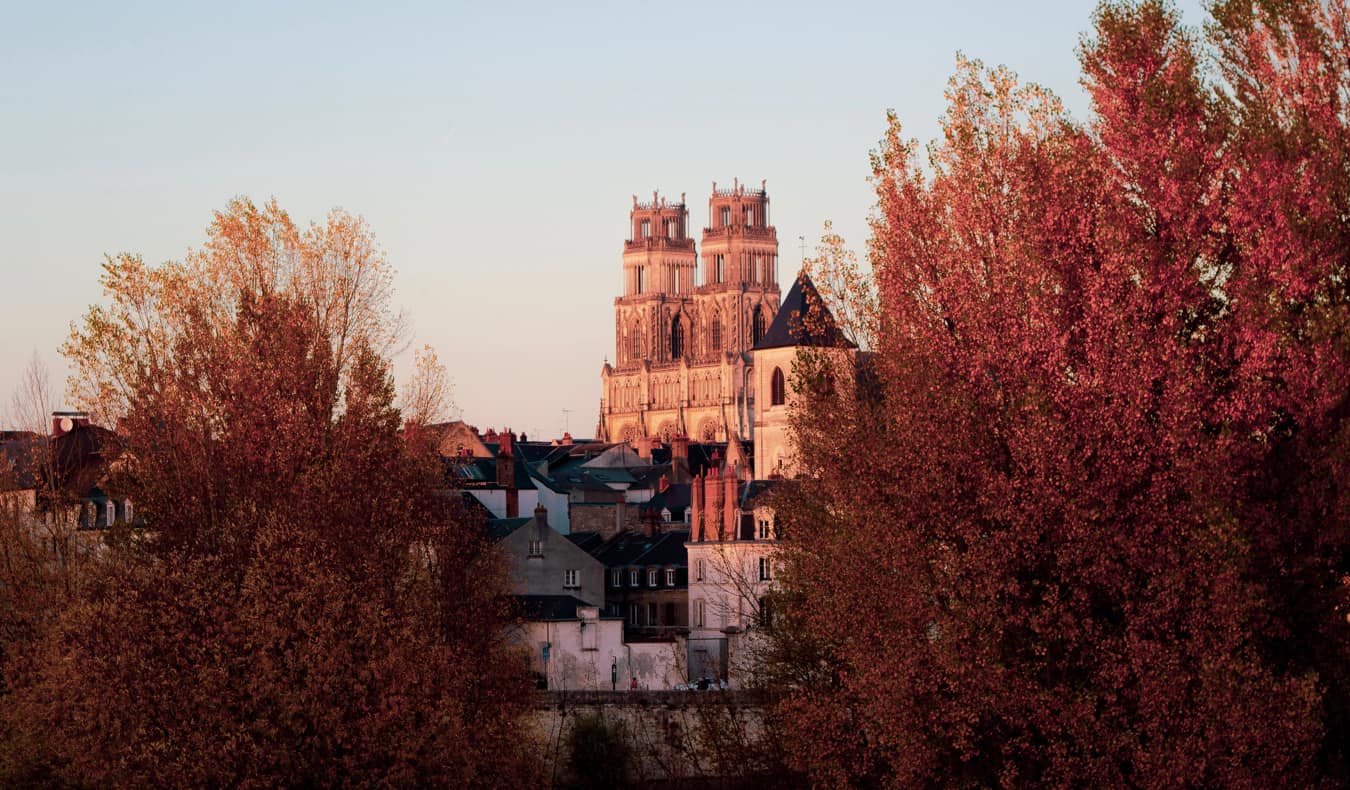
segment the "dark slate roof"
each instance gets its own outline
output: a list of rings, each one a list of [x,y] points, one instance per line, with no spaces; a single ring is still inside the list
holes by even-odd
[[[664,491],[659,491],[646,503],[642,505],[643,509],[650,509],[654,510],[669,509],[672,513],[677,510],[689,508],[691,501],[691,484],[684,483],[682,484],[672,484]]]
[[[461,457],[443,458],[447,479],[454,485],[461,485],[465,487],[493,489],[504,488],[497,484],[497,458]],[[519,490],[536,490],[535,486],[526,463],[517,458],[513,464],[514,487]]]
[[[495,542],[508,536],[521,527],[533,521],[533,517],[518,517],[514,518],[489,519],[485,522],[488,537]]]
[[[538,621],[576,620],[578,607],[588,605],[583,601],[571,595],[517,595],[512,597],[516,600],[521,615],[525,620]]]
[[[776,487],[783,481],[777,480],[753,480],[746,483],[742,489],[740,499],[740,507],[745,510],[753,506],[753,500]]]
[[[684,545],[689,536],[688,530],[674,530],[649,537],[645,533],[628,531],[618,534],[594,550],[590,552],[608,568],[636,566],[683,566],[687,564],[687,551]]]
[[[0,490],[26,490],[39,488],[41,479],[39,460],[39,448],[45,445],[45,439],[32,434],[31,438],[25,437],[7,441],[0,441]]]
[[[601,534],[597,532],[572,532],[565,537],[587,553],[593,555],[595,551],[603,542]]]
[[[766,333],[753,350],[797,346],[836,347],[857,347],[839,331],[832,314],[824,303],[814,285],[804,271],[800,272]],[[807,326],[803,320],[813,309],[820,310],[820,315],[819,326]]]

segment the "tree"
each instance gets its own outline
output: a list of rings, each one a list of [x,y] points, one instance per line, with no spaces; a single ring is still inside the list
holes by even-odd
[[[400,408],[406,422],[419,427],[447,420],[453,412],[453,390],[445,366],[441,364],[435,350],[429,345],[424,345],[414,356],[415,369],[413,376],[402,396]]]
[[[523,701],[524,664],[504,642],[502,575],[476,524],[442,495],[437,458],[402,439],[386,355],[397,341],[399,320],[389,309],[391,272],[363,223],[336,211],[325,225],[300,234],[275,202],[260,209],[241,198],[216,215],[203,248],[156,268],[128,255],[107,261],[103,281],[110,304],[92,308],[67,345],[80,389],[115,415],[125,454],[116,482],[138,506],[154,537],[113,547],[88,591],[7,668],[15,687],[2,712],[11,737],[43,744],[54,776],[79,784],[488,784],[524,778],[531,766],[510,748]]]
[[[963,59],[951,84],[943,140],[931,148],[927,172],[894,117],[873,163],[879,203],[870,250],[878,296],[876,353],[793,421],[807,479],[778,513],[785,523],[788,593],[808,640],[810,671],[828,683],[788,697],[784,717],[820,747],[803,753],[802,766],[824,783],[1270,786],[1346,780],[1346,549],[1347,328],[1346,114],[1341,103],[1350,74],[1344,9],[1334,3],[1218,4],[1206,51],[1163,2],[1104,3],[1080,55],[1095,114],[1087,126],[1072,121],[1046,91]]]

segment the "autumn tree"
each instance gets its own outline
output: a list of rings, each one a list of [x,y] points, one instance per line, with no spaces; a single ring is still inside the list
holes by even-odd
[[[802,767],[823,783],[1006,785],[1273,786],[1346,781],[1347,574],[1348,342],[1346,90],[1350,77],[1346,13],[1340,3],[1218,3],[1205,47],[1164,2],[1104,3],[1080,54],[1094,115],[1076,123],[1046,91],[964,59],[950,85],[943,139],[931,147],[926,168],[894,117],[873,163],[878,200],[870,251],[877,296],[875,353],[793,419],[806,479],[780,513],[789,540],[785,581],[811,652],[804,676],[821,680],[784,701],[784,718],[798,728]],[[809,358],[797,378],[809,386]]]
[[[113,548],[89,590],[35,644],[10,663],[15,689],[3,705],[8,734],[42,745],[54,776],[76,784],[193,785],[393,784],[482,785],[524,779],[528,760],[510,748],[522,699],[524,666],[503,641],[502,578],[476,526],[441,495],[436,459],[403,441],[387,359],[401,338],[401,320],[391,308],[391,270],[364,223],[339,211],[302,233],[275,203],[260,207],[240,198],[216,215],[204,246],[181,261],[151,267],[132,255],[108,260],[103,279],[108,304],[92,308],[66,344],[78,390],[114,417],[125,448],[117,480],[151,528],[152,537]]]

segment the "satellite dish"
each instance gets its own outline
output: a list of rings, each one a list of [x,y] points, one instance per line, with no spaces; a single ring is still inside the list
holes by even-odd
[[[63,417],[60,421],[60,428],[63,433],[70,432],[74,426],[72,419],[68,417]]]

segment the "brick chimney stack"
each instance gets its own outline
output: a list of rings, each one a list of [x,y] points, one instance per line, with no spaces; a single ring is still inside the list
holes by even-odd
[[[673,438],[671,445],[671,469],[670,474],[672,483],[691,483],[690,467],[688,461],[688,452],[689,440],[687,436],[680,435]]]
[[[721,502],[723,488],[720,474],[716,467],[710,467],[705,480],[705,497],[706,509],[705,520],[705,532],[710,535],[712,540],[723,540],[721,519],[722,501]]]
[[[704,481],[701,476],[693,479],[691,485],[691,516],[690,531],[695,541],[704,541],[703,526],[701,518],[703,509],[704,489]]]
[[[734,539],[738,538],[737,520],[736,516],[738,503],[738,476],[735,469],[728,466],[723,478],[724,484],[724,497],[723,502],[724,508],[722,534],[725,539]]]
[[[513,435],[509,429],[498,435],[499,447],[497,455],[497,484],[505,489],[506,518],[515,518],[519,516],[519,493],[515,486]]]
[[[548,513],[547,509],[542,505],[536,505],[534,512],[534,524],[535,528],[541,531],[548,526],[548,521],[547,517]]]

